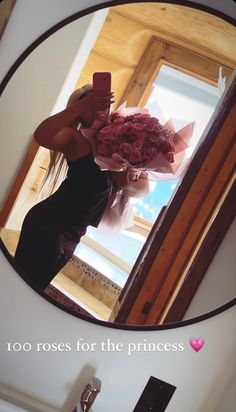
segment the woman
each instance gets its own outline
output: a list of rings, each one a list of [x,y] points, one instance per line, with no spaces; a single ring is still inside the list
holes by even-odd
[[[15,256],[16,262],[40,289],[44,290],[59,271],[71,258],[76,247],[89,225],[97,227],[101,220],[107,205],[120,189],[126,187],[129,196],[137,196],[144,195],[148,190],[148,183],[146,179],[140,179],[128,184],[126,172],[113,172],[101,171],[94,161],[91,144],[80,132],[80,126],[90,127],[96,117],[106,121],[109,113],[110,106],[113,102],[113,93],[95,93],[90,85],[77,90],[70,96],[66,109],[46,119],[39,125],[34,134],[36,141],[42,146],[51,150],[53,154],[48,175],[50,176],[56,163],[60,163],[61,170],[62,161],[66,160],[68,168],[67,176],[56,192],[30,209],[24,220]]]

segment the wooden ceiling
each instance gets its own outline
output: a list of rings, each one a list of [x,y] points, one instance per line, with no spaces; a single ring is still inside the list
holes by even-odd
[[[148,3],[142,4],[127,5],[115,7],[111,9],[111,13],[117,14],[125,18],[131,19],[136,22],[143,25],[146,29],[153,30],[165,39],[175,39],[175,43],[183,45],[183,42],[191,48],[195,46],[204,53],[204,50],[222,58],[224,58],[234,66],[236,62],[236,48],[235,44],[236,36],[235,27],[223,20],[212,15],[199,10],[182,6],[176,5],[157,3]]]
[[[167,43],[182,47],[199,55],[204,56],[230,69],[234,68],[236,64],[236,29],[230,24],[219,18],[196,9],[175,5],[156,3],[140,3],[111,7],[105,22],[78,81],[76,88],[91,82],[93,71],[111,71],[113,80],[112,87],[115,92],[116,102],[120,101],[152,37],[154,36]]]

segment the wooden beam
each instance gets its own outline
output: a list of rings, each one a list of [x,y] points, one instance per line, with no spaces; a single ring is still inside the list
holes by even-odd
[[[142,57],[139,62],[129,83],[118,105],[118,106],[126,101],[128,106],[139,106],[142,98],[146,91],[152,84],[159,70],[159,64],[164,52],[164,44],[162,41],[158,41],[153,37],[150,41]]]
[[[214,60],[210,60],[196,52],[193,52],[183,47],[180,47],[173,44],[165,43],[163,58],[169,65],[187,73],[204,81],[213,85],[217,85],[217,80],[218,82],[220,64]],[[222,64],[224,75],[229,79],[232,73],[232,69]]]

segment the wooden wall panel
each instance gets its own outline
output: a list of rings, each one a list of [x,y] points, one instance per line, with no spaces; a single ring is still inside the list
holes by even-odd
[[[143,24],[139,23],[111,11],[108,16],[95,44],[93,48],[96,52],[104,56],[109,56],[109,58],[120,63],[124,64],[129,67],[134,68],[138,63],[153,34],[153,31],[143,26]]]
[[[92,52],[89,57],[83,71],[82,72],[78,82],[76,85],[76,88],[80,87],[84,84],[91,83],[94,70],[95,71],[110,71],[112,74],[112,89],[115,94],[115,98],[116,102],[119,102],[125,89],[126,89],[133,74],[133,69],[132,69],[121,64],[113,61],[108,58],[104,57]]]

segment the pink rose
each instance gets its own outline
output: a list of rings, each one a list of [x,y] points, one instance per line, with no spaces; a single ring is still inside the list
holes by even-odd
[[[135,119],[136,114],[132,114],[134,115],[130,115],[123,117],[125,118],[125,122],[129,122],[133,123]]]
[[[162,143],[163,145],[163,141],[161,140],[159,135],[152,132],[152,134],[150,134],[150,142],[154,143],[156,145],[154,146],[160,147],[161,145]]]
[[[136,149],[141,150],[141,149],[143,145],[143,143],[141,139],[136,140],[133,144],[133,147]]]
[[[102,143],[107,144],[111,144],[113,142],[114,138],[115,137],[111,135],[109,136],[108,134],[107,136],[103,136],[102,139]]]
[[[112,134],[112,127],[110,126],[105,126],[107,127],[103,127],[100,131],[99,133],[102,135]]]
[[[112,153],[111,146],[109,151],[109,147],[103,144],[99,144],[98,147],[98,153],[103,156],[110,156]]]
[[[133,128],[132,129],[131,131],[130,129],[128,136],[127,134],[126,138],[129,142],[133,142],[137,140],[138,139],[140,139],[142,135],[140,131],[138,131]]]
[[[107,126],[103,128],[99,131],[98,137],[100,141],[101,140],[108,138],[109,141],[109,136],[110,138],[113,134],[113,131],[111,127],[112,126]]]
[[[161,148],[162,152],[166,154],[167,153],[174,151],[174,146],[173,148],[172,143],[169,139],[168,141],[165,141],[161,146]]]
[[[118,128],[119,133],[119,137],[120,135],[121,137],[125,135],[125,133],[126,135],[129,129],[126,124],[124,124],[122,125]]]
[[[135,165],[136,164],[140,162],[142,158],[140,151],[136,149],[133,149],[129,157],[129,159],[130,163]]]
[[[150,156],[151,160],[155,158],[157,156],[158,152],[159,151],[155,149],[157,148],[151,148],[149,149],[148,150],[148,155]]]
[[[109,118],[110,122],[112,123],[117,119],[122,117],[119,113],[115,112],[113,114],[112,112]]]
[[[173,141],[173,134],[160,124],[158,119],[152,117],[148,114],[137,113],[129,116],[122,116],[117,113],[113,113],[110,117],[110,121],[109,126],[102,128],[98,134],[98,142],[99,140],[98,150],[99,154],[105,156],[111,156],[116,153],[133,165],[137,167],[142,167],[157,157],[159,151],[161,151],[169,162],[173,162],[174,158],[173,153],[175,147]]]
[[[126,157],[127,156],[132,152],[132,148],[130,144],[126,143],[121,143],[119,147],[119,151],[121,155],[122,156]]]
[[[150,128],[152,128],[155,124],[156,126],[159,125],[159,120],[153,117],[150,117],[147,121],[147,126]]]
[[[134,123],[139,122],[137,123],[142,123],[146,124],[148,120],[149,118],[150,120],[150,115],[148,114],[142,114],[138,113],[140,114],[136,114],[134,119]]]
[[[118,117],[113,121],[112,126],[115,127],[125,123],[125,118],[123,117]]]
[[[145,124],[137,122],[138,123],[134,123],[133,125],[133,129],[140,132],[144,130],[145,128]]]

